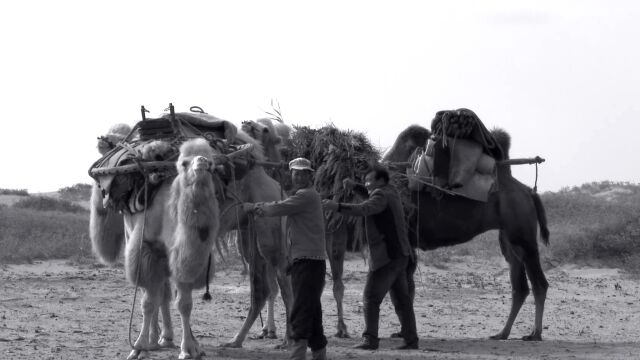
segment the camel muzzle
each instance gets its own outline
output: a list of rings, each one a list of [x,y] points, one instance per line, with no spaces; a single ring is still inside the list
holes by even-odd
[[[203,156],[197,156],[193,159],[192,164],[192,166],[193,170],[198,171],[209,171],[212,167],[212,161]]]

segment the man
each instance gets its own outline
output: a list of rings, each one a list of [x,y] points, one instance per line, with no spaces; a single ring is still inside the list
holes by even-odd
[[[321,297],[325,282],[326,262],[324,220],[320,195],[313,187],[313,171],[310,161],[304,158],[296,158],[289,163],[294,191],[294,195],[282,201],[255,204],[245,203],[243,207],[245,211],[253,211],[259,216],[287,216],[287,236],[289,243],[289,267],[293,291],[293,301],[290,317],[292,343],[290,359],[305,359],[307,346],[311,348],[313,360],[326,360],[326,348],[327,340],[323,332],[322,318]]]
[[[408,238],[403,209],[398,192],[389,182],[389,173],[384,167],[377,165],[366,175],[365,186],[370,198],[359,204],[346,204],[328,200],[323,201],[323,205],[326,210],[333,210],[348,215],[365,216],[366,233],[369,250],[369,270],[363,296],[365,319],[365,329],[363,333],[363,342],[355,347],[359,349],[374,350],[379,347],[378,329],[380,305],[387,292],[391,291],[395,309],[401,324],[401,333],[405,343],[397,349],[418,349],[418,343],[415,316],[407,279],[409,272],[408,267],[412,259],[412,251]],[[344,183],[348,188],[353,182],[345,179]]]

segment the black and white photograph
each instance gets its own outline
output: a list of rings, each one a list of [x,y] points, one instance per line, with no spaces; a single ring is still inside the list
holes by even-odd
[[[247,0],[125,1],[29,0],[0,3],[0,103],[3,118],[0,133],[0,359],[214,359],[379,360],[636,359],[640,358],[640,93],[640,3],[632,0],[341,1]]]

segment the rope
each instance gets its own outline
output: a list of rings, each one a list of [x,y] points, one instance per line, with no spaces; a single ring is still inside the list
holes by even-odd
[[[416,247],[420,240],[420,228],[419,224],[420,214],[420,196],[418,193],[416,204],[416,213],[417,211],[416,218],[415,226],[416,240]],[[420,268],[420,263],[418,257],[418,253],[416,249],[415,256],[416,265],[420,278],[420,283],[422,287],[423,293],[422,295],[425,297],[427,296],[427,290],[424,281],[422,272]]]
[[[147,217],[148,193],[148,178],[146,174],[143,174],[145,181],[144,211],[143,216],[143,220],[141,232],[142,232],[140,242],[138,255],[139,257],[136,268],[136,277],[134,295],[131,308],[130,315],[128,331],[128,341],[130,346],[132,350],[136,350],[131,340],[132,323],[135,306],[139,284],[140,270],[140,260],[142,249],[142,245],[144,241],[144,235]]]
[[[538,173],[538,164],[536,161],[535,166],[535,180],[533,190],[534,193],[537,193],[537,189]]]

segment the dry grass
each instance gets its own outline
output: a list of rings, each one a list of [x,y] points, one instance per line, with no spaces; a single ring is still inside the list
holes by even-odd
[[[542,262],[546,268],[571,263],[623,268],[628,271],[640,274],[640,186],[636,185],[605,182],[588,184],[578,188],[566,189],[556,193],[543,193],[542,199],[546,209],[551,235],[549,247],[540,246]],[[88,212],[70,213],[60,211],[63,207],[50,211],[39,211],[31,208],[23,209],[12,206],[16,201],[27,197],[12,195],[0,195],[0,262],[28,262],[38,259],[70,258],[78,261],[93,259],[88,234]],[[444,269],[459,256],[471,255],[482,258],[501,258],[497,232],[490,231],[465,244],[420,253],[421,262]],[[223,259],[218,255],[217,263],[220,268],[242,268],[234,239],[228,238]],[[348,256],[360,258],[361,253],[353,253]]]

